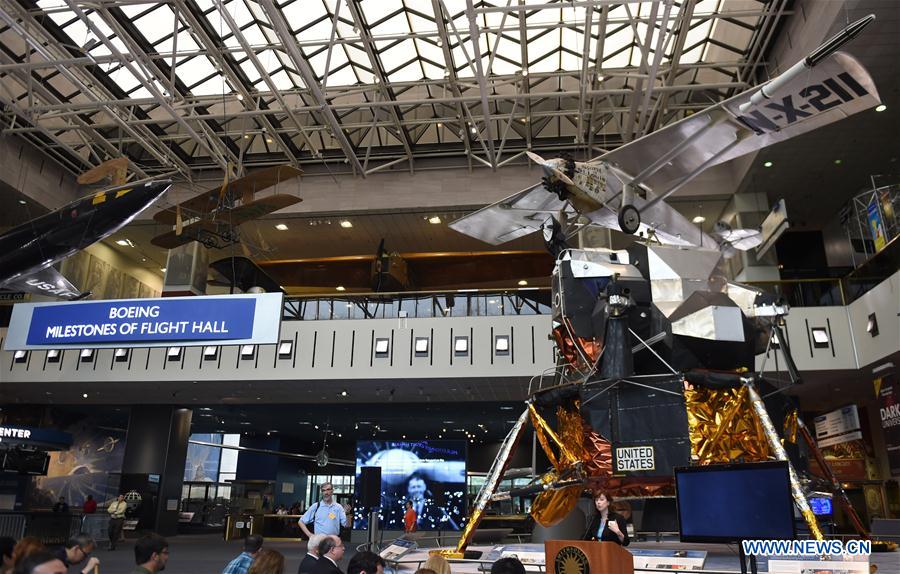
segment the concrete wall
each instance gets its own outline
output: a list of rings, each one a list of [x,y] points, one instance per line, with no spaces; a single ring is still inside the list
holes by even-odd
[[[74,177],[54,161],[20,138],[9,136],[0,136],[0,178],[10,186],[30,197],[35,201],[49,209],[55,209],[79,197],[78,187]]]

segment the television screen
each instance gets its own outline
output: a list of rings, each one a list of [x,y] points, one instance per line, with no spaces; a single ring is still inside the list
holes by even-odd
[[[793,507],[787,462],[773,462],[703,466],[675,469],[677,507],[680,534],[682,542],[735,542],[747,539],[793,539],[795,535]]]
[[[832,498],[828,497],[818,497],[814,496],[809,498],[809,503],[814,515],[819,516],[830,516],[832,513]]]
[[[20,474],[24,474],[42,476],[46,476],[48,469],[50,457],[46,452],[35,452],[10,449],[0,456],[2,460],[2,470],[5,472],[15,472]]]
[[[421,441],[358,441],[356,467],[357,502],[359,498],[360,473],[363,466],[376,466],[381,468],[381,505],[379,509],[379,527],[383,530],[404,530],[405,505],[408,500],[412,502],[417,515],[417,530],[459,530],[463,527],[466,514],[466,442],[462,440],[425,440]],[[354,505],[354,529],[364,529],[368,528],[368,517],[358,503]]]

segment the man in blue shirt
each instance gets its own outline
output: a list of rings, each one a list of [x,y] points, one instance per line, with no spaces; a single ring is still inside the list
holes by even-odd
[[[244,551],[230,562],[223,571],[222,574],[247,574],[251,565],[262,547],[264,539],[259,535],[250,535],[245,538],[244,545]]]
[[[333,499],[333,484],[327,481],[320,486],[321,500],[310,507],[301,517],[298,522],[300,528],[308,539],[313,533],[306,524],[313,522],[315,534],[334,535],[339,536],[341,527],[347,526],[346,514],[342,506]]]

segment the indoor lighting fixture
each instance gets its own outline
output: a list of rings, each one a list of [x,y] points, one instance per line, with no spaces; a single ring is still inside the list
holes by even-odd
[[[527,286],[528,284],[527,280],[526,280],[522,279],[524,280],[519,280],[517,284],[520,286]]]
[[[840,165],[842,164],[842,160],[840,159],[835,159],[833,163],[836,165]]]
[[[269,137],[266,138],[266,143],[271,144],[273,143],[273,139]]]
[[[345,287],[341,286],[337,286],[336,289],[337,291],[341,292],[345,291]]]
[[[827,348],[829,344],[829,337],[826,329],[813,327],[811,330],[813,341],[814,347],[819,348]]]
[[[287,225],[283,223],[280,223],[275,225],[275,228],[280,231],[284,231],[288,230],[288,226]]]
[[[468,353],[468,337],[463,336],[459,336],[454,338],[454,352],[456,356],[466,356]]]
[[[878,112],[882,112],[886,110],[887,108],[888,107],[884,104],[881,104],[876,107],[875,106],[875,111]]]
[[[114,352],[114,360],[117,362],[123,362],[127,361],[129,357],[129,353],[130,349],[124,348],[117,348]]]
[[[26,200],[20,199],[19,198],[18,203],[22,205],[26,205],[27,204]]]
[[[497,335],[495,338],[495,355],[505,355],[509,354],[510,346],[510,340],[508,335]]]
[[[167,353],[167,357],[169,361],[176,361],[181,359],[182,349],[181,347],[169,347]]]
[[[56,349],[51,349],[47,351],[47,361],[51,363],[55,363],[60,361],[61,355],[60,350]]]
[[[125,239],[116,240],[116,244],[122,246],[129,246],[134,247],[134,244],[129,239],[125,238]]]
[[[352,222],[348,220],[341,220],[339,225],[343,228],[352,228],[353,226]]]
[[[14,356],[14,363],[26,363],[28,356],[28,351],[24,350],[16,350]]]
[[[244,98],[242,94],[238,93],[236,96],[237,100],[239,101],[243,101]]]
[[[204,360],[216,360],[218,353],[218,346],[205,346],[203,350],[203,356]]]
[[[167,269],[166,267],[162,267],[161,269],[160,267],[160,271],[164,273],[166,273]]]
[[[340,394],[343,397],[347,397],[349,393],[348,392],[347,390],[342,390]]]
[[[426,337],[416,337],[415,339],[414,348],[416,356],[427,356],[428,352],[429,344],[429,339]]]
[[[94,349],[82,349],[80,353],[80,358],[81,362],[92,362],[94,357]]]
[[[240,356],[242,360],[247,360],[253,358],[255,353],[255,345],[242,345],[240,349]]]
[[[439,224],[442,222],[440,217],[435,215],[428,218],[428,222],[431,224]]]
[[[444,125],[440,122],[439,122],[436,124],[438,128],[440,128]]]
[[[282,340],[279,344],[278,350],[278,354],[279,358],[287,358],[291,356],[293,347],[293,342],[289,340]]]
[[[868,317],[868,323],[867,321],[866,331],[873,337],[878,336],[879,330],[876,315],[875,313],[871,313]]]
[[[87,394],[89,393],[83,393],[82,396],[83,398],[87,399],[89,395]]]
[[[387,357],[389,352],[389,338],[377,338],[375,341],[375,353],[376,357]]]
[[[697,215],[699,216],[695,216],[692,220],[693,223],[698,224],[706,222],[705,221],[705,216],[701,216]]]
[[[767,161],[763,163],[763,165],[764,167],[769,168],[773,166],[773,162],[771,161]]]

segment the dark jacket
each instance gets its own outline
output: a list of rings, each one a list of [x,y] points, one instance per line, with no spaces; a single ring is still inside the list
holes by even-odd
[[[318,561],[315,557],[307,553],[301,562],[298,570],[298,574],[312,574],[316,565]]]
[[[615,520],[616,523],[624,538],[620,541],[618,535],[614,533],[607,527],[603,530],[600,541],[614,542],[624,546],[628,546],[630,542],[625,519],[613,511],[609,511],[608,516],[608,522]],[[587,528],[583,537],[584,540],[598,540],[596,534],[601,522],[601,516],[599,512],[595,512]]]
[[[316,563],[312,571],[312,574],[345,574],[337,567],[336,567],[332,561],[325,557],[321,557]]]

